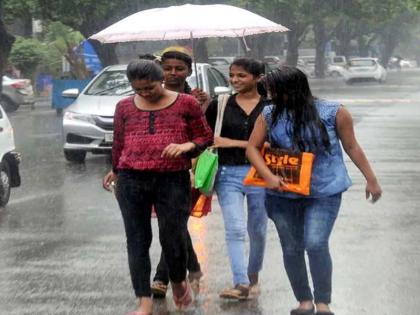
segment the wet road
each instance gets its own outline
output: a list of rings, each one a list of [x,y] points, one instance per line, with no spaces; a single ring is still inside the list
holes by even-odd
[[[17,147],[24,157],[21,166],[22,186],[12,191],[10,204],[0,212],[0,315],[86,314],[109,315],[125,314],[135,306],[128,270],[122,221],[114,196],[101,189],[101,178],[110,167],[109,158],[99,155],[89,155],[85,165],[71,165],[64,160],[61,147],[61,120],[47,104],[38,103],[34,111],[23,108],[10,116],[15,132]],[[313,92],[319,96],[342,100],[354,115],[357,134],[381,182],[384,192],[383,198],[376,206],[364,201],[364,180],[352,164],[348,164],[354,184],[344,196],[341,212],[331,239],[331,248],[334,264],[334,286],[332,307],[338,315],[368,314],[372,315],[419,314],[420,302],[417,296],[420,292],[420,190],[420,87],[420,70],[398,74],[393,73],[386,84],[358,84],[347,86],[341,82],[332,80],[312,82]],[[262,294],[258,299],[239,303],[220,301],[218,291],[231,284],[231,279],[223,233],[222,217],[215,198],[212,213],[205,219],[190,219],[190,230],[205,275],[201,284],[201,292],[187,314],[235,314],[287,315],[295,302],[282,265],[281,250],[273,225],[269,225],[264,269],[261,274]],[[154,314],[177,314],[169,295],[166,301],[156,302]],[[152,262],[155,266],[160,252],[156,238],[151,249]]]

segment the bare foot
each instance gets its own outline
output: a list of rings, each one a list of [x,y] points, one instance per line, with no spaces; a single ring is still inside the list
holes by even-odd
[[[153,311],[153,302],[151,298],[149,297],[143,297],[139,298],[139,304],[137,310],[133,313],[131,314],[136,315],[151,315]]]

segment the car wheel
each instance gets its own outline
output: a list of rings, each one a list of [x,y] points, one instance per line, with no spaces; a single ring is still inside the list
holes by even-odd
[[[1,98],[0,96],[0,103],[1,103],[3,107],[6,112],[12,112],[16,111],[19,107],[19,104],[17,104],[12,101],[7,97],[2,96]]]
[[[72,162],[78,163],[82,163],[85,161],[86,155],[86,151],[78,150],[64,150],[64,155],[67,161]]]
[[[1,163],[0,172],[0,205],[1,207],[5,206],[8,202],[9,201],[11,188],[10,183],[10,168],[7,161],[5,160]]]
[[[336,78],[341,76],[341,74],[337,71],[332,71],[331,73],[331,77]]]

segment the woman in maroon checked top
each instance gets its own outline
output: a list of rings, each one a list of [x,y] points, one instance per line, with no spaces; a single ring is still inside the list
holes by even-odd
[[[135,293],[139,300],[138,310],[132,315],[152,315],[152,304],[150,282],[151,268],[149,250],[152,240],[151,217],[152,204],[155,206],[159,228],[159,237],[169,273],[173,294],[173,299],[177,307],[181,309],[189,305],[192,300],[190,284],[186,281],[187,259],[187,223],[190,212],[190,183],[189,170],[191,166],[191,158],[195,157],[206,147],[212,143],[212,133],[195,98],[191,96],[167,90],[162,86],[163,74],[161,67],[152,61],[132,61],[127,68],[127,76],[136,94],[118,102],[114,119],[114,140],[112,150],[112,163],[113,171],[105,176],[103,183],[104,188],[109,190],[111,183],[117,181],[116,195],[122,214],[125,227],[130,274]]]

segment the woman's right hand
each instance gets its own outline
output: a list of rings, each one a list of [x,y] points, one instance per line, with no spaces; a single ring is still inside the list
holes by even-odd
[[[104,176],[103,181],[103,188],[111,193],[113,190],[112,186],[115,185],[115,184],[117,180],[117,174],[116,174],[111,170]]]
[[[286,184],[282,179],[282,178],[273,174],[269,178],[265,180],[268,188],[270,189],[281,190],[281,187],[286,185]]]
[[[374,203],[380,199],[382,195],[382,190],[377,180],[375,178],[375,180],[367,182],[365,191],[366,193],[366,198],[368,201],[369,197],[371,197],[370,201],[373,203]]]

